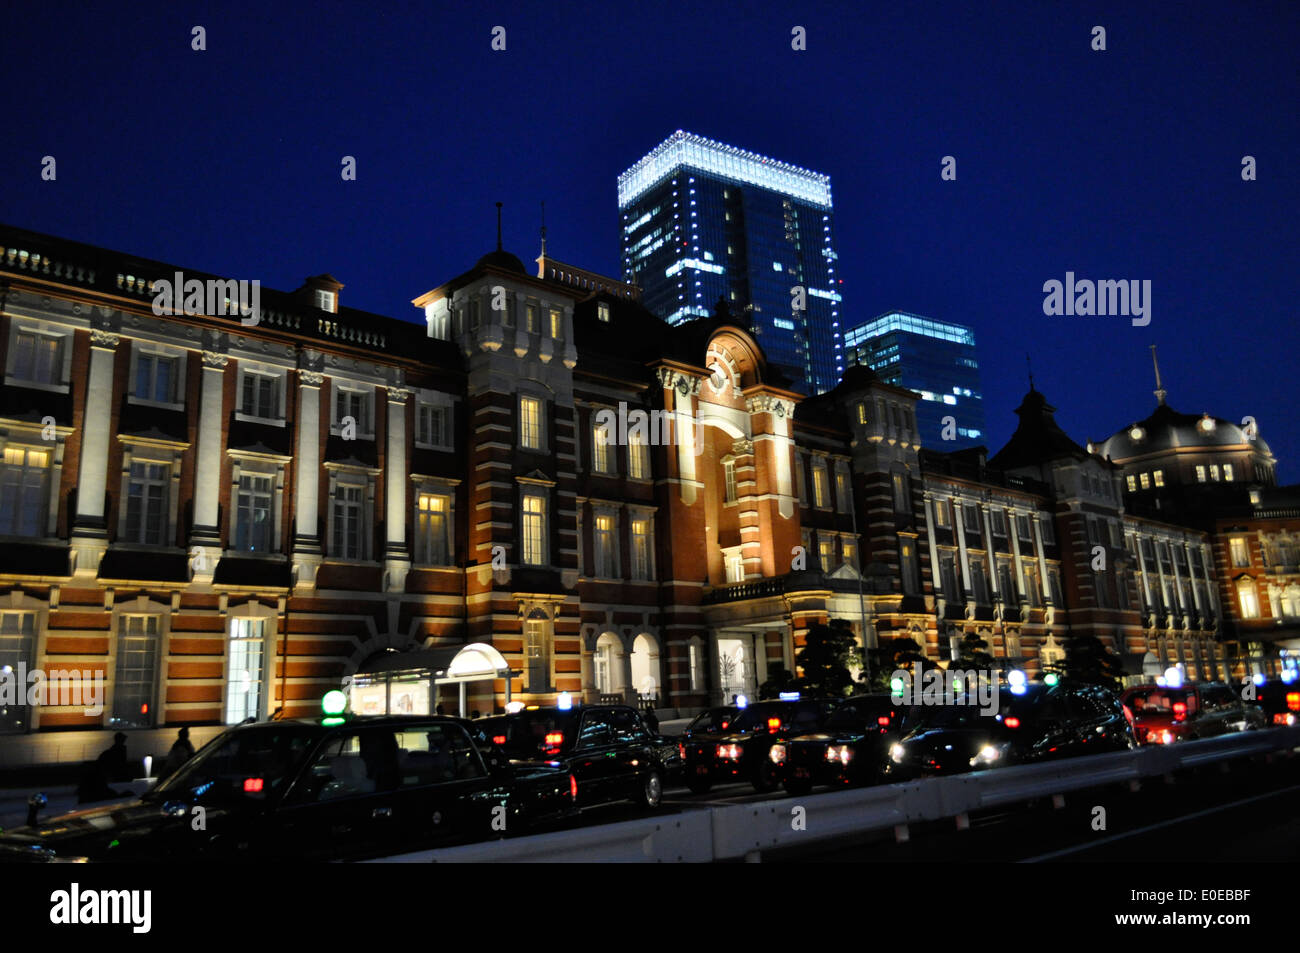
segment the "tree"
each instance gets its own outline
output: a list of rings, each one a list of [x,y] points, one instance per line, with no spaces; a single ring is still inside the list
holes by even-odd
[[[832,620],[830,625],[818,624],[810,627],[805,640],[805,647],[796,655],[796,665],[803,671],[797,685],[801,692],[812,695],[839,697],[849,694],[854,686],[850,670],[859,652],[849,623],[844,620]]]
[[[1067,637],[1064,648],[1065,656],[1060,667],[1066,677],[1074,681],[1098,685],[1119,691],[1125,674],[1122,658],[1110,650],[1098,637],[1087,635]]]
[[[769,678],[759,686],[759,700],[778,698],[780,693],[794,690],[796,681],[794,674],[785,668],[784,664],[780,662],[771,662],[769,666]]]
[[[869,692],[891,692],[891,681],[895,671],[902,669],[912,673],[914,666],[920,664],[922,672],[941,668],[938,664],[926,656],[921,646],[911,638],[905,637],[880,639],[878,647],[871,650],[872,670],[871,679],[862,681],[863,688]]]
[[[974,632],[966,633],[960,644],[958,652],[958,658],[952,661],[949,668],[954,669],[991,671],[996,665],[993,655],[988,651],[988,642]]]

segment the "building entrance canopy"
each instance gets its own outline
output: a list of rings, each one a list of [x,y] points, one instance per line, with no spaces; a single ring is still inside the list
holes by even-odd
[[[357,714],[432,714],[437,685],[458,684],[460,688],[460,714],[465,715],[467,683],[505,679],[505,702],[510,701],[510,670],[508,662],[494,647],[483,642],[458,646],[444,646],[403,653],[386,653],[367,660],[344,686],[349,696],[349,710]]]

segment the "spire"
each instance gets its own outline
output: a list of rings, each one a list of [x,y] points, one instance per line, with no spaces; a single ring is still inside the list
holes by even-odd
[[[1164,405],[1167,393],[1162,387],[1156,351],[1156,345],[1150,345],[1155,373],[1156,383],[1156,389],[1154,393],[1160,405]]]
[[[545,202],[541,201],[541,226],[540,230],[541,244],[541,257],[545,258],[546,254],[546,236],[545,213]]]
[[[1032,371],[1032,366],[1029,353],[1026,353],[1026,361],[1028,373],[1029,386],[1031,392],[1035,390],[1034,385]]]
[[[499,252],[503,251],[502,244],[502,232],[501,211],[503,203],[498,201],[496,202],[497,214],[497,244],[496,251]]]

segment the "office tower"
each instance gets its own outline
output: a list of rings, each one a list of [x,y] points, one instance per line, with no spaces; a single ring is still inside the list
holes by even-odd
[[[792,386],[808,393],[822,393],[837,384],[843,368],[839,322],[840,296],[834,241],[830,177],[679,130],[618,177],[618,187],[625,280],[642,288],[642,304],[672,324],[712,315],[720,297],[736,320],[753,331],[769,362],[790,378]]]
[[[885,381],[919,392],[922,398],[917,407],[917,423],[923,445],[946,450],[980,445],[987,438],[974,334],[969,328],[900,311],[891,311],[844,332],[844,351],[847,364],[867,365]]]

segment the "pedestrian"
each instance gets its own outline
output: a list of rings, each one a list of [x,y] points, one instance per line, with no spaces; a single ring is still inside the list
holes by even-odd
[[[115,782],[129,781],[133,779],[131,770],[129,766],[129,757],[126,746],[127,737],[125,733],[119,732],[114,735],[114,744],[101,755],[99,760],[103,761],[108,780]]]
[[[470,715],[471,719],[478,719],[481,715],[480,711],[476,709],[472,709]]]
[[[178,732],[177,740],[172,745],[161,769],[159,777],[164,778],[169,777],[182,767],[195,753],[195,749],[189,739],[189,727],[181,727]]]
[[[442,704],[438,704],[435,708],[435,714],[439,716],[444,716],[445,714],[444,706]]]
[[[659,731],[659,724],[654,708],[648,706],[645,710],[645,720],[650,731],[657,734]]]

